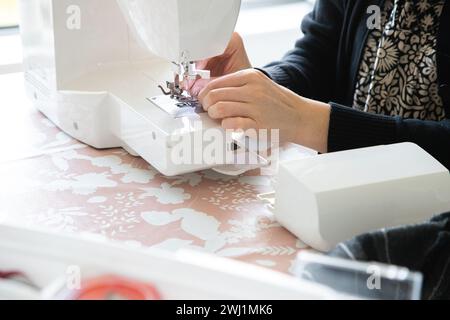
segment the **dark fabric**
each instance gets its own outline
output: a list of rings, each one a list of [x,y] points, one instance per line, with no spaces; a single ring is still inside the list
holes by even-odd
[[[417,120],[410,119],[406,120],[396,117],[391,117],[366,113],[333,103],[331,103],[332,109],[330,122],[328,144],[329,142],[329,152],[402,142],[414,142],[423,148],[432,155],[445,166],[450,170],[450,120],[448,119],[440,122]]]
[[[447,0],[440,21],[440,29],[438,37],[437,59],[440,94],[443,99],[448,119],[440,122],[403,119],[396,117],[387,117],[380,115],[367,115],[352,108],[356,80],[361,57],[369,31],[366,20],[371,16],[366,12],[370,5],[382,6],[385,0],[317,0],[313,11],[305,17],[302,23],[303,37],[295,43],[295,48],[281,60],[270,64],[263,69],[266,74],[276,82],[290,89],[300,95],[327,103],[331,101],[332,109],[330,124],[328,147],[329,152],[383,144],[403,142],[415,142],[450,169],[450,107],[450,38],[447,34],[450,30],[450,1]]]
[[[330,256],[372,262],[378,262],[405,267],[423,273],[424,279],[422,294],[422,299],[433,300],[450,299],[450,212],[435,217],[429,221],[422,224],[383,230],[360,236],[339,245],[336,249],[329,253]]]

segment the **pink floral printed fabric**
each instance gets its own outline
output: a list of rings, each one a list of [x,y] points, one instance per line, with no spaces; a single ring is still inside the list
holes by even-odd
[[[0,141],[2,148],[0,156],[0,223],[7,223],[48,228],[66,233],[91,233],[139,247],[150,247],[173,251],[184,248],[198,250],[244,261],[288,273],[296,254],[306,246],[278,224],[264,203],[257,199],[258,194],[272,191],[269,177],[251,174],[235,178],[224,176],[212,171],[206,171],[168,178],[161,175],[140,158],[132,157],[121,149],[97,150],[80,143],[62,132],[32,106],[24,96],[21,74],[0,77],[0,88],[11,88],[1,96]]]

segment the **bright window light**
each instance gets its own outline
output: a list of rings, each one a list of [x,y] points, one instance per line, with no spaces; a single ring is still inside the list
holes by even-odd
[[[18,15],[17,0],[0,0],[0,28],[15,27],[18,25]]]

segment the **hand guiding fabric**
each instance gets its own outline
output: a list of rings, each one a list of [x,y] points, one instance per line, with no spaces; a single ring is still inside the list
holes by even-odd
[[[191,84],[190,90],[193,95],[197,96],[204,109],[212,119],[219,120],[223,128],[234,130],[262,129],[273,130],[279,130],[280,142],[294,142],[311,148],[321,152],[327,152],[328,130],[331,107],[326,104],[301,97],[284,87],[277,84],[260,71],[252,69],[241,37],[235,32],[228,47],[223,55],[199,63],[200,68],[211,70],[212,79],[206,81],[200,79]]]

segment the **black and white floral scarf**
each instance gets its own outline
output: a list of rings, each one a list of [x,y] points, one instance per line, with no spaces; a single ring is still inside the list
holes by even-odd
[[[375,29],[370,32],[361,61],[357,80],[353,106],[356,109],[372,113],[408,118],[439,121],[445,118],[445,112],[438,88],[436,53],[436,48],[440,17],[446,0],[386,0],[381,19],[381,30]]]

